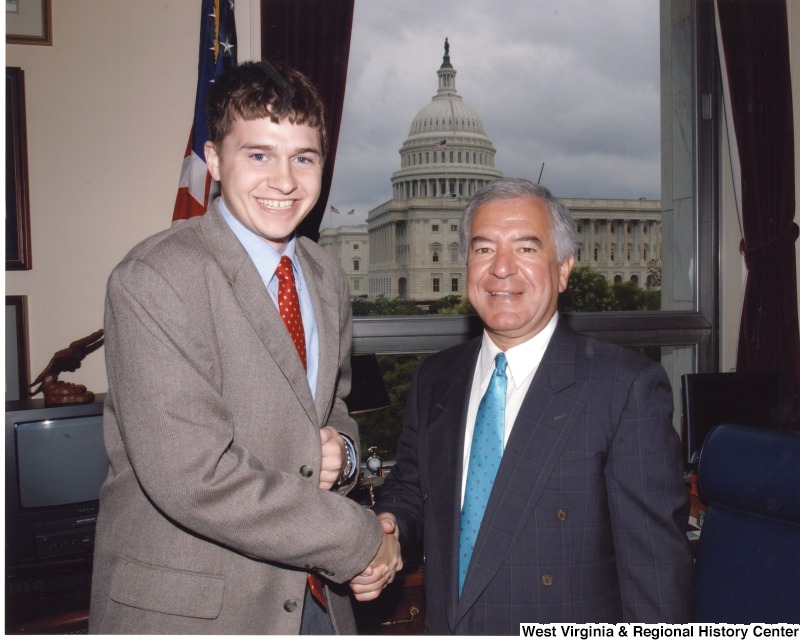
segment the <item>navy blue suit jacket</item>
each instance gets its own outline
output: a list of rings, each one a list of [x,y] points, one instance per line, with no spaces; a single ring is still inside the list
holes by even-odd
[[[428,357],[415,372],[394,468],[384,485],[376,512],[392,511],[398,519],[404,553],[423,540],[425,557],[426,625],[434,634],[518,634],[522,622],[689,622],[693,558],[685,534],[690,500],[682,476],[679,439],[671,423],[673,400],[669,383],[662,365],[632,351],[574,333],[561,319],[523,402],[506,447],[476,543],[462,595],[458,597],[458,546],[463,447],[468,396],[480,346],[480,338]]]

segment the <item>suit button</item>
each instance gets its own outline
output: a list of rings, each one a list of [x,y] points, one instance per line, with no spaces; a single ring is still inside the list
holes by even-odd
[[[566,520],[567,518],[567,514],[566,510],[562,509],[558,509],[557,513],[556,514],[557,519],[562,522]]]
[[[540,584],[545,587],[550,587],[553,583],[553,579],[551,575],[547,574],[546,574],[541,577]]]
[[[312,476],[313,474],[313,470],[310,466],[306,465],[302,465],[300,469],[300,473],[303,477],[308,478]]]
[[[288,599],[283,603],[283,607],[286,612],[294,612],[298,606],[297,602],[293,599]]]

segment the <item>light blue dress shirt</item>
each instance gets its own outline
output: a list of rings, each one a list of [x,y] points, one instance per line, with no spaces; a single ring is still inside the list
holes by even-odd
[[[319,340],[313,307],[307,285],[299,261],[295,259],[296,236],[291,237],[282,255],[278,252],[262,238],[243,225],[229,210],[222,197],[219,197],[219,208],[223,218],[239,240],[252,260],[274,304],[278,308],[278,280],[274,273],[283,254],[292,260],[306,342],[307,377],[312,396],[315,397],[318,371],[319,347]],[[351,439],[345,434],[341,434],[349,451],[353,463],[348,480],[352,479],[358,471],[355,446]]]
[[[225,220],[244,247],[257,269],[265,286],[277,308],[278,282],[275,272],[282,255],[287,255],[292,260],[305,336],[307,356],[307,378],[313,396],[315,396],[318,371],[319,345],[316,323],[310,296],[300,263],[295,257],[296,238],[292,237],[282,254],[277,251],[262,238],[243,225],[229,210],[222,197],[219,198],[219,208]]]

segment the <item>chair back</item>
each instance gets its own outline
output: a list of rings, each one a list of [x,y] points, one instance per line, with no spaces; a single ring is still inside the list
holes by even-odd
[[[703,443],[698,466],[698,487],[708,506],[696,555],[695,594],[696,622],[745,623],[800,623],[800,433],[775,429],[722,423],[713,428]]]

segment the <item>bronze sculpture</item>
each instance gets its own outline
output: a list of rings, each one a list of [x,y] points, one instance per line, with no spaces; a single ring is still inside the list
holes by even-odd
[[[30,387],[40,386],[30,392],[31,397],[43,391],[46,404],[80,404],[94,401],[95,395],[83,385],[59,380],[58,375],[67,371],[72,372],[79,368],[83,359],[88,355],[103,345],[103,328],[85,337],[72,342],[67,348],[60,350],[55,353],[46,367],[32,383]]]

